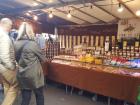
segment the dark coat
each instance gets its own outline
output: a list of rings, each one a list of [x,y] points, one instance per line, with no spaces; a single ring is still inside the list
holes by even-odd
[[[29,89],[32,87],[29,85],[33,84],[35,86],[32,88],[38,88],[43,86],[44,84],[44,77],[42,68],[41,63],[41,62],[45,62],[46,61],[46,57],[42,54],[41,50],[36,42],[32,40],[20,40],[15,42],[15,47],[16,55],[20,55],[19,54],[19,53],[22,48],[20,59],[17,61],[19,65],[19,70],[23,69],[23,72],[18,72],[17,76],[18,78],[18,75],[21,75],[25,78],[21,79],[17,79],[19,80],[19,84],[22,89]],[[21,47],[24,46],[23,48]],[[15,56],[17,57],[19,56]]]

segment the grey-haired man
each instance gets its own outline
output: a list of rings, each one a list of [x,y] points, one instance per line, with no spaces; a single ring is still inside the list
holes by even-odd
[[[14,46],[11,39],[10,39],[9,35],[8,35],[12,27],[12,21],[8,18],[4,18],[0,20],[0,75],[2,79],[2,83],[4,87],[4,93],[5,97],[1,105],[13,105],[14,102],[17,96],[18,90],[18,86],[16,78],[16,70],[15,55]]]

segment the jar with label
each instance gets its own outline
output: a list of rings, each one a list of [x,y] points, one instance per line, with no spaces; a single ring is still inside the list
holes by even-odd
[[[115,48],[116,47],[112,46],[112,50],[115,50]]]
[[[118,46],[117,45],[115,49],[118,50]]]
[[[134,48],[132,51],[131,49],[131,53],[135,52]]]
[[[126,52],[128,50],[124,49],[123,48],[123,52]]]
[[[130,47],[128,45],[127,47],[127,51],[130,51]]]
[[[130,57],[130,52],[127,52],[127,57]]]
[[[139,52],[139,47],[135,47],[135,52]]]
[[[126,56],[124,55],[121,57],[126,58]]]
[[[119,55],[122,56],[122,52],[119,52]]]
[[[139,47],[139,41],[135,41],[135,47]]]
[[[131,57],[134,57],[135,55],[134,51],[132,54],[131,52]]]
[[[123,52],[123,55],[126,56],[126,52]]]
[[[105,51],[103,47],[101,49],[101,54],[104,55]]]
[[[115,54],[113,50],[111,53],[113,56]]]
[[[140,55],[137,51],[135,54],[136,57],[139,57]]]
[[[118,56],[118,52],[115,52],[115,55]]]
[[[125,47],[124,45],[123,50],[126,50],[126,46]]]
[[[126,47],[127,45],[127,41],[123,41],[123,47]]]
[[[131,50],[134,50],[134,46],[131,46]]]

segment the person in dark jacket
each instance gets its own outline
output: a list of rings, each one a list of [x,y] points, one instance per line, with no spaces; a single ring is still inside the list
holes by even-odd
[[[29,105],[30,99],[31,99],[31,95],[32,91],[35,93],[37,105],[44,105],[44,97],[43,93],[44,79],[43,71],[42,69],[41,62],[46,62],[46,57],[42,54],[41,50],[38,45],[35,41],[35,38],[32,27],[29,23],[23,22],[19,29],[19,30],[16,42],[15,42],[16,60],[18,62],[19,66],[19,70],[17,74],[17,78],[19,82],[19,85],[21,89],[22,99],[21,105]]]

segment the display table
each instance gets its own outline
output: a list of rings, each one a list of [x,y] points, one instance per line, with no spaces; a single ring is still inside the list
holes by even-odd
[[[42,64],[42,67],[45,78],[48,74],[48,66],[49,62],[46,62]]]
[[[58,82],[75,87],[81,89],[91,92],[92,92],[106,96],[107,96],[118,99],[123,100],[134,103],[136,102],[137,93],[138,87],[140,84],[140,77],[138,76],[134,76],[127,74],[121,74],[113,71],[116,71],[121,68],[110,67],[106,66],[95,65],[91,66],[93,64],[89,64],[89,65],[83,63],[82,65],[77,64],[70,62],[72,63],[66,62],[60,62],[62,63],[56,62],[50,62],[48,66],[48,78],[51,80]],[[108,72],[109,70],[111,71],[109,72]],[[113,72],[111,72],[112,69]],[[135,69],[134,73],[136,71]],[[138,69],[137,71],[139,71]],[[133,73],[133,70],[132,71]]]

